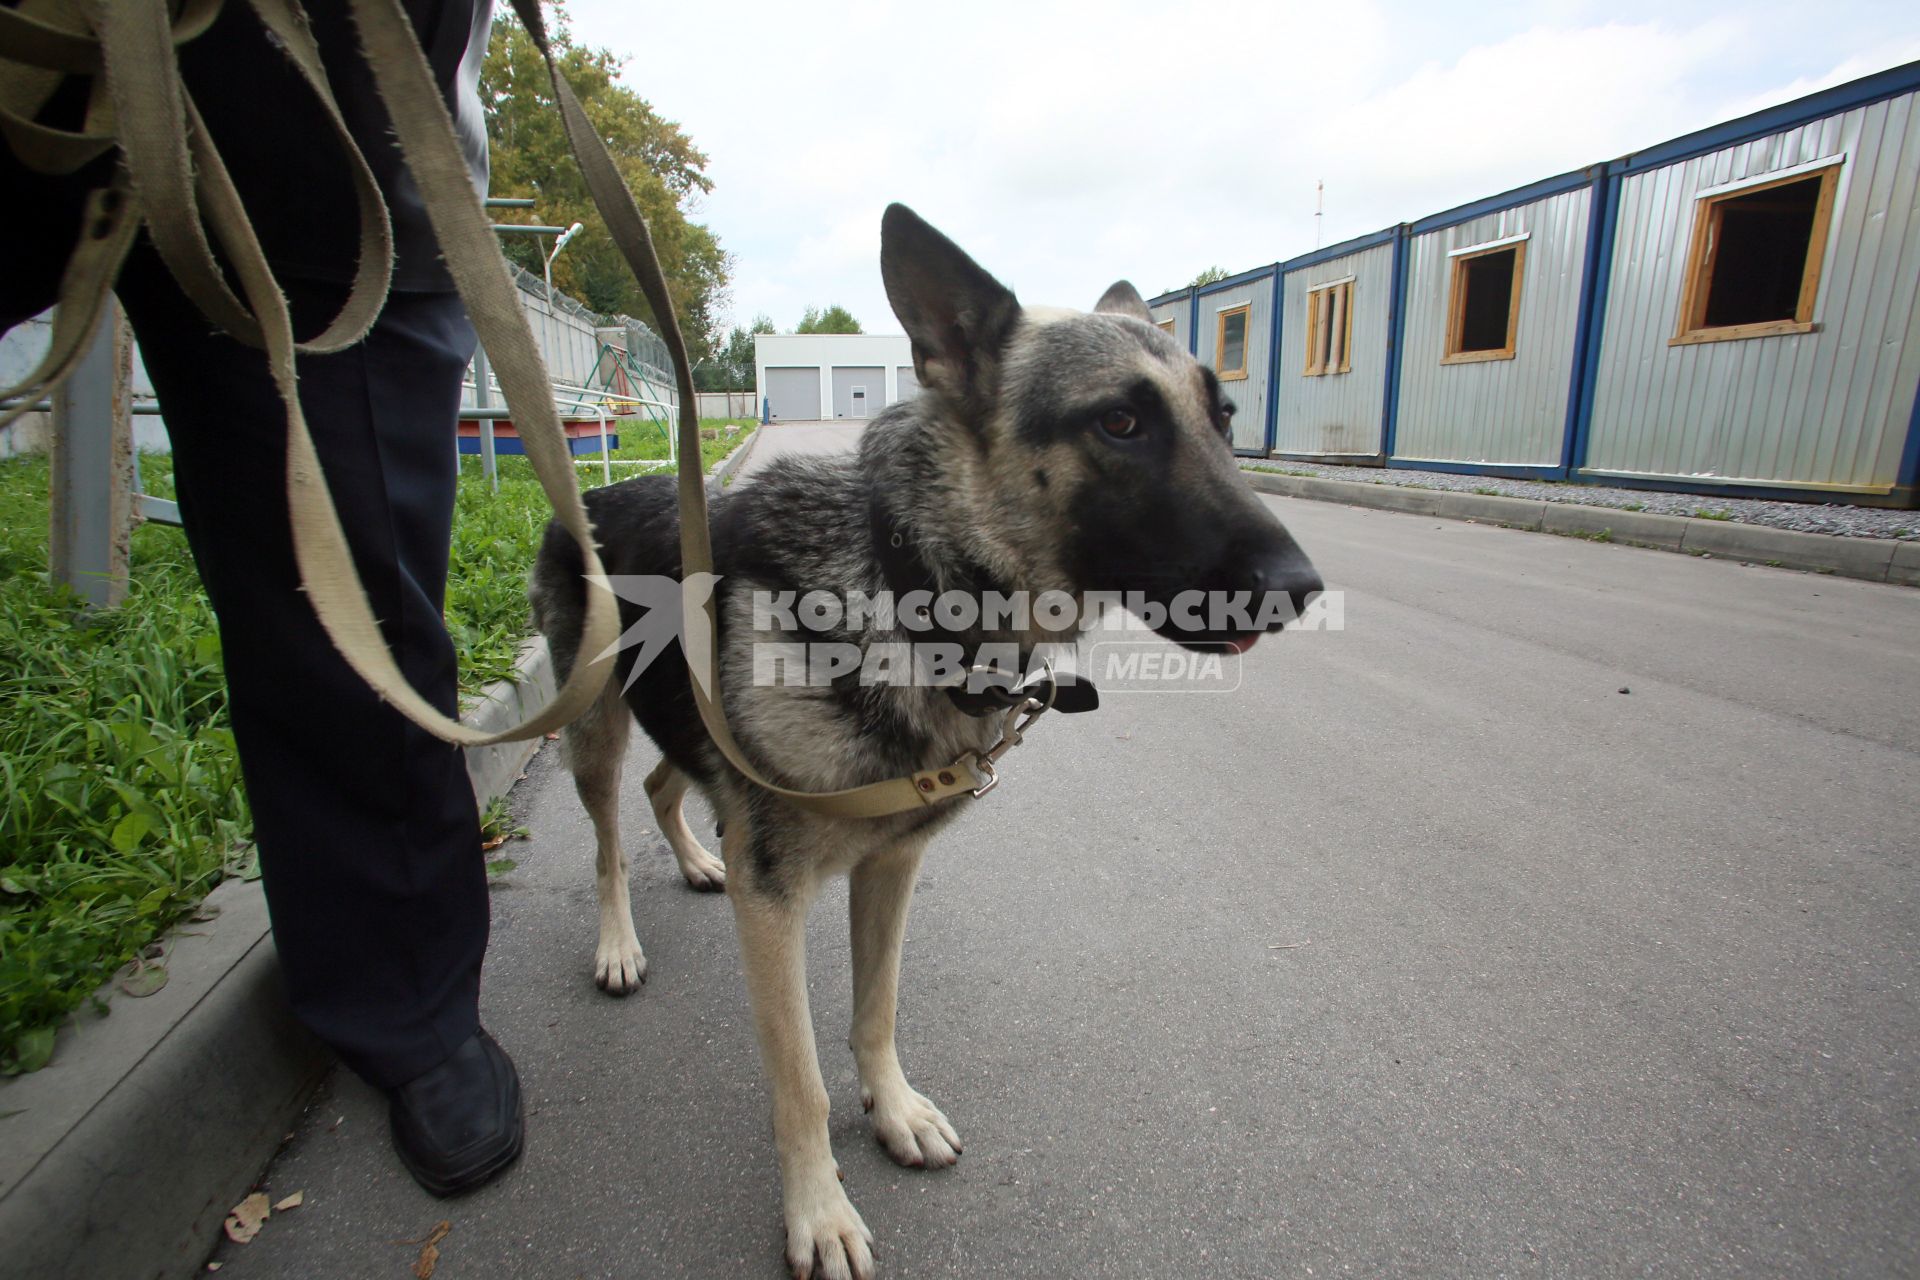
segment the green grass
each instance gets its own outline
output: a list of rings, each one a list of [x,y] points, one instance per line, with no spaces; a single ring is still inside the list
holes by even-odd
[[[51,1051],[54,1028],[142,947],[192,910],[216,883],[251,869],[250,818],[230,729],[217,630],[180,531],[145,526],[133,534],[131,586],[121,608],[89,613],[49,578],[46,545],[49,469],[44,457],[0,461],[0,642],[7,656],[0,676],[0,960],[0,1073],[36,1069]],[[524,579],[550,513],[525,458],[501,458],[499,494],[488,493],[474,460],[461,467],[447,618],[460,655],[462,691],[475,692],[508,674],[529,628]],[[171,493],[171,459],[143,457],[143,484],[155,494]],[[651,440],[628,437],[617,457],[665,456],[665,442],[653,431]],[[710,467],[746,437],[703,442],[703,462]],[[579,467],[582,488],[600,484],[599,468]]]
[[[1692,514],[1697,518],[1718,521],[1732,521],[1735,517],[1733,512],[1728,509],[1718,509],[1696,508]]]

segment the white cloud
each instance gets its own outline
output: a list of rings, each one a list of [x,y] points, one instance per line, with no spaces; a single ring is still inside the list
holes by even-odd
[[[1326,242],[1376,229],[1636,148],[1920,54],[1906,32],[1873,38],[1875,17],[1828,24],[1858,42],[1835,58],[1793,45],[1784,0],[1658,21],[1606,20],[1579,2],[1525,8],[1527,25],[1459,33],[1437,11],[1402,0],[1055,3],[1051,0],[954,6],[874,0],[838,7],[741,2],[719,11],[618,0],[571,0],[572,27],[581,40],[635,53],[625,78],[710,154],[715,187],[702,212],[737,260],[733,314],[742,321],[761,311],[787,327],[806,305],[847,304],[870,330],[894,329],[878,276],[878,219],[889,200],[907,201],[1031,301],[1086,305],[1122,274],[1151,294],[1213,264],[1243,270],[1312,248],[1314,181],[1327,182]]]

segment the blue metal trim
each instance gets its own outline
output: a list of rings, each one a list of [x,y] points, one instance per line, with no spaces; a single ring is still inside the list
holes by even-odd
[[[1478,217],[1534,202],[1581,188],[1591,181],[1590,169],[1582,169],[1543,180],[1417,220],[1410,225],[1410,234],[1418,236],[1441,230]]]
[[[1917,389],[1906,442],[1896,475],[1895,496],[1902,499],[1898,505],[1920,508],[1920,389]]]
[[[1408,267],[1410,237],[1405,223],[1394,228],[1389,300],[1390,312],[1390,327],[1384,388],[1381,451],[1383,458],[1391,459],[1396,441],[1399,386],[1404,345],[1405,319],[1405,286]]]
[[[1902,493],[1897,486],[1887,494],[1865,493],[1766,485],[1744,485],[1737,483],[1711,483],[1688,478],[1673,479],[1584,474],[1576,472],[1569,478],[1571,483],[1591,487],[1631,489],[1726,498],[1811,502],[1876,507],[1905,507],[1913,505],[1911,496]]]
[[[1249,283],[1265,277],[1269,273],[1277,273],[1277,263],[1264,266],[1246,271],[1206,285],[1196,287],[1196,298],[1207,296]]]
[[[1191,287],[1169,292],[1147,300],[1147,305],[1150,309],[1157,306],[1170,305],[1176,300],[1188,297],[1191,293]]]
[[[1560,467],[1563,478],[1572,467],[1583,407],[1592,385],[1604,315],[1595,309],[1596,297],[1604,307],[1606,284],[1597,278],[1603,243],[1614,212],[1606,166],[1601,164],[1590,170],[1589,225],[1577,311]]]
[[[1553,480],[1562,478],[1561,468],[1553,465],[1515,464],[1495,464],[1399,459],[1390,457],[1385,464],[1388,469],[1408,470],[1469,475],[1482,475],[1516,479],[1539,480]]]
[[[1920,89],[1920,62],[1913,62],[1692,133],[1619,158],[1613,164],[1617,172],[1632,173],[1660,167],[1806,124],[1812,121]]]
[[[1602,197],[1589,208],[1590,230],[1597,230],[1598,240],[1590,239],[1589,276],[1583,287],[1588,299],[1581,313],[1581,325],[1577,342],[1585,345],[1574,367],[1574,384],[1570,406],[1569,436],[1563,460],[1568,478],[1575,479],[1587,459],[1610,295],[1611,271],[1617,240],[1621,186],[1610,164],[1596,181],[1602,190]]]
[[[1375,233],[1371,233],[1301,255],[1279,264],[1279,272],[1284,275],[1328,261],[1361,252],[1391,242],[1398,228],[1391,227]]]
[[[1189,354],[1197,357],[1198,309],[1198,289],[1189,289]]]
[[[1273,286],[1270,310],[1269,361],[1266,401],[1266,418],[1264,436],[1265,453],[1271,454],[1277,441],[1277,410],[1280,387],[1279,367],[1280,363],[1281,337],[1283,332],[1283,289],[1284,273],[1277,269],[1273,272]]]

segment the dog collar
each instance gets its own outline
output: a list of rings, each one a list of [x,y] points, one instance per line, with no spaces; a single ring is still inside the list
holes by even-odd
[[[1004,713],[1035,700],[1061,713],[1072,714],[1096,710],[1100,700],[1092,682],[1076,674],[1072,680],[1056,680],[1050,672],[1029,682],[1022,675],[1032,653],[1022,650],[1020,670],[1012,671],[981,665],[977,660],[986,637],[941,627],[933,610],[927,608],[916,615],[917,631],[933,642],[958,645],[968,656],[966,678],[945,690],[956,709],[975,718]],[[916,590],[937,598],[943,587],[903,524],[877,491],[870,495],[870,532],[874,559],[880,567],[884,585],[897,602]],[[989,589],[992,576],[981,566],[968,561],[958,568],[954,588]]]

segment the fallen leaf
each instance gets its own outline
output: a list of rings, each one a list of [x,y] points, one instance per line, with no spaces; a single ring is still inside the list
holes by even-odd
[[[451,1231],[451,1221],[443,1220],[436,1225],[423,1242],[419,1256],[413,1268],[413,1274],[417,1280],[431,1280],[438,1262],[439,1254],[438,1245]]]
[[[506,842],[507,836],[503,834],[484,841],[481,847],[483,851],[491,851],[498,848]]]
[[[224,1224],[225,1233],[230,1240],[238,1244],[245,1244],[255,1238],[264,1222],[270,1217],[271,1211],[268,1198],[264,1193],[257,1192],[250,1195],[232,1209]]]
[[[303,1206],[304,1201],[304,1190],[297,1190],[271,1206],[275,1212],[282,1212]]]
[[[155,994],[166,985],[169,975],[164,964],[137,957],[116,972],[115,983],[119,990],[130,997],[143,998]]]
[[[492,860],[487,863],[487,870],[490,875],[503,875],[516,869],[517,861],[510,858],[501,858],[503,859]]]

